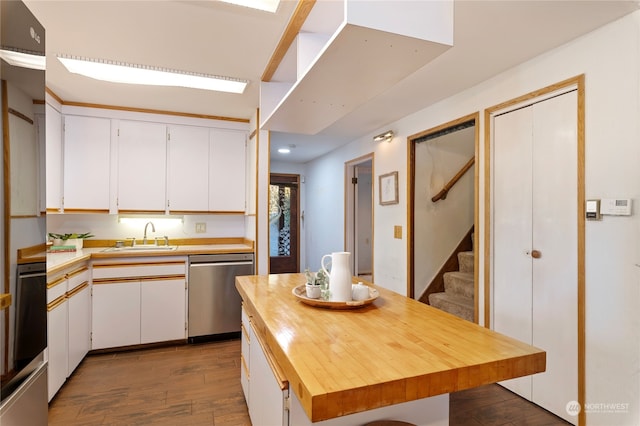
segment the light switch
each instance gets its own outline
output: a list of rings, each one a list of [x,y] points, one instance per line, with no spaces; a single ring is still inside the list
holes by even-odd
[[[198,233],[205,233],[206,231],[206,223],[196,223],[195,226],[195,232]]]
[[[396,225],[395,227],[394,225],[394,238],[398,239],[402,239],[402,226],[400,226]]]
[[[601,220],[600,211],[600,200],[595,199],[593,200],[587,200],[585,208],[585,218],[588,220]]]

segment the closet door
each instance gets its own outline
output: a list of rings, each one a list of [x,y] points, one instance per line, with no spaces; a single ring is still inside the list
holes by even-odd
[[[494,275],[493,301],[494,311],[493,325],[495,330],[518,340],[528,343],[532,343],[532,264],[530,254],[532,231],[532,149],[533,129],[531,108],[524,108],[496,117],[494,121],[494,245],[493,267]],[[502,385],[527,399],[531,399],[531,375],[521,378],[505,381]]]
[[[577,418],[569,416],[566,411],[566,403],[578,400],[577,385],[578,381],[577,354],[578,309],[577,222],[578,213],[577,198],[577,95],[574,91],[534,105],[533,113],[534,123],[533,168],[534,175],[532,196],[534,212],[532,225],[533,249],[539,251],[541,257],[532,259],[533,267],[533,345],[547,351],[546,372],[533,376],[533,393],[532,401],[568,421],[575,422]]]
[[[577,255],[578,212],[577,197],[577,95],[575,90],[496,117],[494,121],[493,228],[493,324],[495,330],[547,351],[546,371],[536,375],[502,382],[504,386],[570,422],[577,420],[566,413],[566,403],[578,399],[577,384],[578,276]]]

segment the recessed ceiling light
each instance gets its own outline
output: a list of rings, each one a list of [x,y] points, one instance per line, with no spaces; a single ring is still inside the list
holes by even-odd
[[[224,2],[256,9],[265,11],[275,13],[278,7],[280,0],[221,0]]]
[[[288,148],[279,148],[278,151],[279,153],[284,154],[288,154],[292,151]]]
[[[133,84],[184,87],[207,90],[235,93],[243,93],[248,81],[221,76],[193,73],[135,64],[131,64],[107,60],[98,60],[58,54],[58,58],[69,71],[102,81]]]

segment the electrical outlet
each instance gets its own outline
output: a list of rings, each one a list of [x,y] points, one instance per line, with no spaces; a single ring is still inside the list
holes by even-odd
[[[396,226],[398,225],[394,226],[394,238],[398,239],[402,239],[402,226]]]
[[[196,223],[195,226],[195,232],[198,233],[205,233],[206,231],[206,223]]]

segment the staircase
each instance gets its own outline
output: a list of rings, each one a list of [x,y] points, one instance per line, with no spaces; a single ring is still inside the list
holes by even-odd
[[[458,253],[458,258],[459,270],[445,273],[444,277],[444,292],[429,294],[429,305],[445,311],[469,321],[474,321],[474,256],[473,251],[466,251]]]

